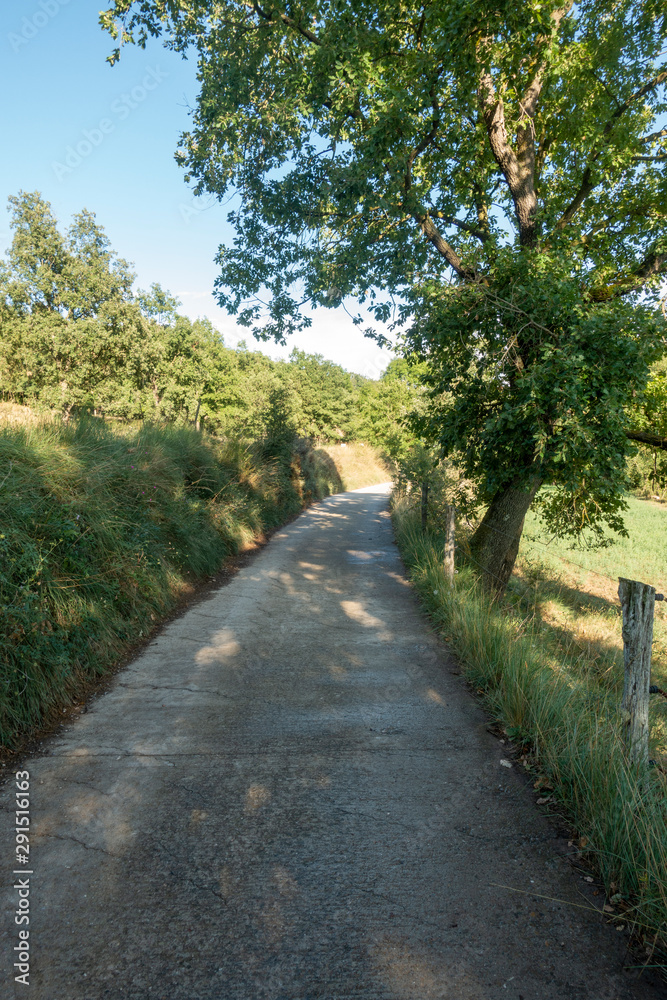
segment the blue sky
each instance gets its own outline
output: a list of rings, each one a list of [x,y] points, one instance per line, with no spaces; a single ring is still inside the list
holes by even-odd
[[[259,345],[218,307],[211,293],[216,273],[214,258],[218,246],[230,240],[232,232],[225,219],[229,209],[209,199],[194,199],[173,157],[180,133],[188,127],[188,108],[195,104],[198,90],[195,65],[153,43],[145,51],[129,46],[114,68],[105,61],[114,43],[97,25],[101,0],[19,0],[0,9],[0,84],[4,154],[0,159],[0,202],[21,190],[38,190],[50,203],[63,227],[83,207],[95,212],[119,255],[133,262],[139,288],[158,282],[181,299],[183,312],[193,317],[208,315],[230,345],[245,337],[251,348]],[[316,311],[310,331],[292,338],[286,350],[271,344],[260,348],[273,356],[286,356],[294,345],[321,354],[354,371],[377,378],[392,356],[359,333],[342,309]],[[7,213],[0,210],[0,252],[4,252],[10,239]]]

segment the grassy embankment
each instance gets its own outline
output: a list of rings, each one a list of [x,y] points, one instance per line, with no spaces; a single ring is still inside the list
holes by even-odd
[[[65,424],[6,407],[7,420],[0,424],[0,745],[10,747],[82,696],[94,680],[114,665],[199,583],[221,569],[224,560],[291,517],[310,501],[357,484],[365,460],[367,483],[387,479],[373,449],[350,445],[336,461],[327,451],[300,446],[295,454],[273,459],[260,446],[238,441],[219,442],[183,427],[106,425],[96,419]]]
[[[621,737],[620,703],[623,680],[621,625],[616,576],[628,576],[665,587],[667,572],[667,511],[631,498],[627,524],[631,537],[604,551],[570,550],[564,542],[550,542],[535,518],[528,518],[516,571],[502,605],[490,605],[470,568],[460,561],[454,590],[446,585],[441,567],[444,538],[436,527],[422,537],[416,512],[405,499],[396,502],[393,516],[402,553],[421,598],[435,624],[457,654],[467,679],[482,695],[491,713],[517,746],[522,765],[535,769],[541,801],[568,817],[579,838],[573,848],[579,858],[597,871],[608,893],[609,919],[649,936],[648,964],[659,964],[658,952],[667,947],[667,779],[657,767],[643,775],[627,761]],[[667,702],[654,695],[651,708],[651,757],[661,758],[667,743]],[[666,625],[665,605],[657,605],[654,681],[667,688]]]
[[[332,460],[341,478],[344,490],[352,490],[366,486],[388,482],[392,477],[392,473],[376,449],[362,443],[353,443],[344,445],[337,444],[329,445],[324,445],[317,451],[324,452]]]

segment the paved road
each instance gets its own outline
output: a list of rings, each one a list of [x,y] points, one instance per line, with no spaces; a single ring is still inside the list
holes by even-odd
[[[517,772],[501,765],[503,746],[486,731],[486,720],[416,607],[392,539],[385,487],[330,497],[281,531],[232,581],[173,622],[76,721],[25,764],[31,775],[32,841],[30,888],[31,986],[15,985],[9,964],[19,928],[12,923],[19,890],[5,889],[0,996],[48,1000],[316,1000],[552,1000],[654,1000],[659,992],[621,971],[625,941],[589,910],[547,898],[586,904],[550,830]],[[12,786],[5,784],[1,795],[5,874],[13,864]]]

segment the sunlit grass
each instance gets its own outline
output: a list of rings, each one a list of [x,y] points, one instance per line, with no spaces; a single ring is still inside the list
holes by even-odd
[[[381,457],[377,449],[359,442],[353,442],[346,444],[324,445],[321,450],[331,457],[335,464],[341,478],[344,490],[352,490],[366,486],[387,482],[392,478],[391,473]]]
[[[8,747],[74,699],[155,626],[193,585],[219,571],[224,559],[299,511],[310,501],[345,488],[333,458],[304,444],[282,458],[267,458],[262,445],[235,439],[220,441],[183,426],[106,424],[93,418],[69,423],[4,407],[11,419],[0,421],[0,743]],[[369,448],[366,482],[374,481],[377,460]]]
[[[612,578],[573,566],[563,557],[579,560],[580,553],[551,545],[546,557],[536,555],[541,539],[532,522],[506,602],[492,604],[482,592],[472,570],[461,562],[453,590],[445,582],[442,564],[443,537],[436,529],[422,536],[416,510],[404,499],[395,503],[394,521],[401,550],[419,595],[439,631],[453,648],[469,681],[481,692],[494,717],[523,752],[526,764],[539,770],[554,802],[569,818],[614,902],[612,919],[651,935],[651,940],[667,947],[667,781],[658,767],[643,773],[626,759],[619,708],[622,677],[620,622]],[[645,579],[642,569],[655,564],[651,544],[640,541],[643,511],[633,504],[634,547],[625,550],[622,574]],[[656,757],[665,746],[665,702],[654,702],[651,717],[651,756]],[[660,523],[651,511],[649,537],[655,541]],[[605,553],[605,567],[615,566],[610,551]]]
[[[539,556],[556,568],[563,558],[579,575],[591,572],[616,580],[620,576],[652,584],[662,591],[667,590],[667,507],[627,496],[628,509],[623,515],[628,534],[627,539],[610,533],[615,542],[608,548],[593,549],[582,546],[573,547],[571,542],[552,539],[536,515],[531,512],[527,515],[521,549],[522,553]]]
[[[623,651],[620,608],[618,598],[618,577],[625,577],[654,585],[660,593],[667,591],[667,511],[660,506],[630,497],[625,519],[629,537],[616,539],[609,548],[587,549],[551,537],[536,516],[528,513],[514,577],[508,590],[525,610],[529,609],[537,623],[545,624],[544,636],[559,650],[577,658],[580,670],[596,678],[598,682],[619,692],[623,683]],[[654,639],[652,659],[652,679],[657,685],[667,689],[667,601],[655,605]],[[667,702],[656,698],[652,703],[653,732],[659,753],[667,754]]]

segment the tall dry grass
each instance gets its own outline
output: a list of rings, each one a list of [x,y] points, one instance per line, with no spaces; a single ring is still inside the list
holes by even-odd
[[[352,442],[345,444],[335,444],[323,446],[316,451],[322,452],[329,456],[333,462],[341,479],[342,489],[346,490],[352,490],[363,487],[388,482],[392,479],[392,473],[379,450],[369,445],[359,442]]]
[[[559,637],[550,637],[545,624],[512,598],[503,606],[491,603],[481,590],[474,573],[461,562],[453,589],[446,584],[442,566],[443,536],[437,531],[421,534],[416,512],[405,499],[396,501],[393,514],[398,542],[416,589],[433,622],[457,655],[463,671],[484,699],[492,715],[524,753],[525,764],[538,768],[544,787],[551,788],[551,803],[566,815],[579,834],[589,861],[597,870],[608,892],[611,919],[646,935],[656,949],[651,964],[660,964],[659,950],[667,948],[667,785],[664,774],[656,767],[643,771],[628,760],[622,738],[618,684],[600,681],[599,671],[584,669],[579,651],[564,649]],[[653,730],[651,753],[656,755],[659,736]]]
[[[187,427],[109,424],[93,418],[69,422],[12,411],[12,419],[0,422],[0,744],[8,748],[78,697],[95,676],[102,674],[164,617],[188,588],[219,570],[224,559],[259,535],[283,523],[312,500],[344,488],[333,458],[304,446],[296,453],[268,456],[264,445],[241,440],[218,441]],[[375,467],[371,459],[367,478],[372,480]]]

